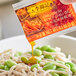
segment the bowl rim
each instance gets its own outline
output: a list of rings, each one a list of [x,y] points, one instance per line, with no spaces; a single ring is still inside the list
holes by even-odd
[[[16,39],[26,38],[24,39],[27,40],[25,35],[19,35],[17,36],[11,37],[4,39],[0,40],[0,43],[3,42],[10,40],[10,41]],[[69,36],[65,35],[60,35],[56,37],[52,37],[52,39],[55,38],[63,38],[72,40],[76,41],[76,38],[74,37]]]

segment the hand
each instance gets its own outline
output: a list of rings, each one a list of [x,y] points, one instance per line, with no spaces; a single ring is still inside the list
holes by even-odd
[[[66,4],[70,4],[76,2],[76,0],[60,0],[61,3]]]

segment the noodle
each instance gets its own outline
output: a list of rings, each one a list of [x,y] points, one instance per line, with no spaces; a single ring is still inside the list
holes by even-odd
[[[44,73],[45,75],[50,72],[60,73],[63,74],[67,74],[65,75],[69,74],[66,72],[54,70],[49,70]]]
[[[40,63],[37,64],[41,65],[37,68],[31,69],[31,65],[30,64],[28,65],[23,62],[22,63],[21,57],[27,57],[28,59],[33,55],[28,53],[24,53],[20,56],[16,57],[15,56],[14,57],[15,53],[12,53],[12,50],[8,50],[2,53],[0,53],[0,63],[1,65],[5,65],[5,61],[9,60],[11,57],[11,61],[12,60],[17,64],[13,66],[8,70],[0,69],[0,76],[53,76],[52,73],[62,74],[71,76],[76,75],[76,73],[73,73],[70,69],[70,68],[63,64],[57,62],[57,61],[61,61],[65,63],[68,62],[74,62],[76,65],[76,59],[75,58],[71,58],[71,54],[70,56],[69,54],[67,58],[66,55],[63,53],[62,53],[60,48],[56,47],[55,51],[56,49],[56,52],[51,52],[43,51],[43,54],[40,56],[38,56],[42,59]],[[44,67],[46,63],[48,63],[49,61],[52,65],[53,64],[57,66],[65,69],[65,71],[55,70],[57,69],[53,70],[55,69],[49,69],[45,71],[44,69],[43,71],[43,67]],[[46,55],[50,55],[54,57],[56,59],[52,60],[54,59],[50,59],[43,57]]]
[[[46,55],[46,54],[51,55],[61,55],[59,56],[65,57],[65,55],[63,53],[59,52],[49,52],[51,53],[44,51],[43,54]]]

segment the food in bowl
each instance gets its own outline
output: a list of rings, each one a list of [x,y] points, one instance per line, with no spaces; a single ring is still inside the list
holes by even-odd
[[[11,49],[3,52],[1,53],[0,54],[0,76],[76,76],[76,61],[75,59],[71,57],[71,55],[66,56],[65,54],[61,52],[61,49],[57,47],[55,48],[53,48],[49,45],[46,45],[42,46],[41,47],[39,46],[35,48],[33,54],[34,52],[34,56],[36,60],[34,61],[36,62],[29,60],[32,56],[32,52],[24,52],[26,53],[18,52],[20,51],[14,53]]]

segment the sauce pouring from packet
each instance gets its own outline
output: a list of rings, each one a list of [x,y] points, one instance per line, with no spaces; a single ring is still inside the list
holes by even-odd
[[[32,0],[31,1],[29,0],[26,2],[21,2],[17,4],[14,4],[13,6],[20,22],[21,24],[23,29],[26,36],[26,37],[30,43],[32,47],[32,58],[31,56],[30,61],[35,62],[31,60],[35,60],[36,62],[36,58],[33,55],[33,48],[35,44],[35,42],[32,42],[43,37],[48,36],[53,34],[57,35],[57,33],[62,34],[67,33],[70,29],[70,31],[75,29],[76,27],[76,15],[72,5],[71,4],[67,5],[62,4],[59,0],[42,0],[40,1],[34,0],[34,2],[31,2]]]
[[[36,64],[37,63],[37,59],[35,57],[33,53],[34,53],[34,50],[35,42],[30,42],[30,44],[32,48],[32,56],[29,60],[31,64]]]

